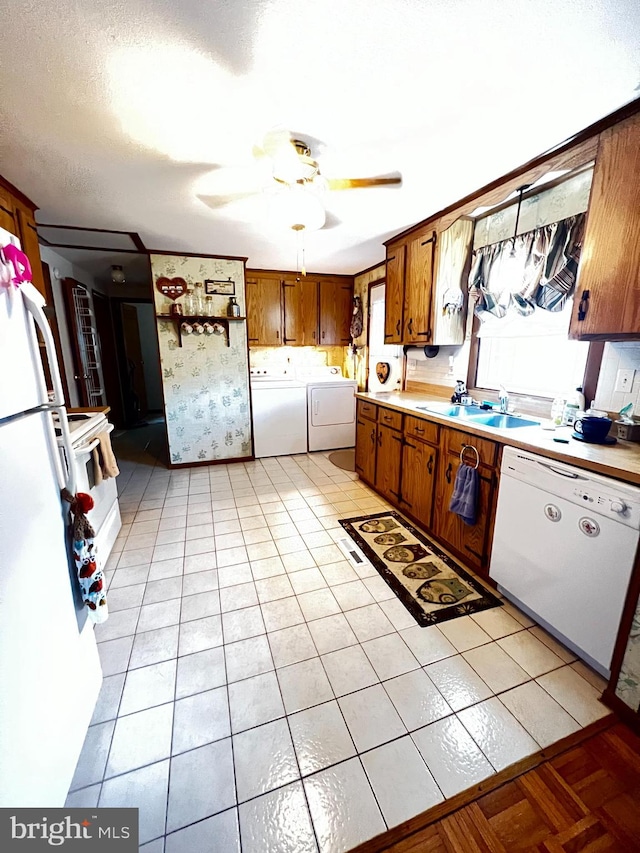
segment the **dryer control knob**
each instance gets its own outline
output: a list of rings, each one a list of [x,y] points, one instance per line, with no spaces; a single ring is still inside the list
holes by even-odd
[[[622,501],[617,501],[615,500],[611,502],[611,510],[618,514],[624,514],[628,508],[626,504]]]

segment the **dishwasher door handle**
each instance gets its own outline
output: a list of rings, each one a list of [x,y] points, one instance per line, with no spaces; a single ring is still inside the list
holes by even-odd
[[[556,468],[548,463],[541,462],[540,460],[536,460],[537,464],[557,474],[566,478],[581,480],[586,480],[587,478],[580,475],[574,472],[570,472],[561,470]]]

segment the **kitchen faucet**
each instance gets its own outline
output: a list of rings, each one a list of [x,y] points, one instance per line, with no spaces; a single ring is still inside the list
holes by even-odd
[[[503,385],[500,385],[499,400],[499,411],[502,413],[507,414],[508,412],[509,397],[508,393]]]

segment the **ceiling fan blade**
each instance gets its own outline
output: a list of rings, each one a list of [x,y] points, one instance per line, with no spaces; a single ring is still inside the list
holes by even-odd
[[[242,192],[214,195],[198,194],[197,198],[206,205],[213,209],[218,209],[223,207],[236,201],[238,201],[260,194],[253,191],[248,191]]]
[[[329,211],[326,211],[325,219],[325,223],[322,229],[324,231],[332,229],[342,224],[342,220],[339,219],[336,215]]]
[[[364,178],[327,179],[328,188],[331,190],[341,190],[361,188],[376,187],[398,185],[402,185],[402,176],[397,172],[396,174]]]

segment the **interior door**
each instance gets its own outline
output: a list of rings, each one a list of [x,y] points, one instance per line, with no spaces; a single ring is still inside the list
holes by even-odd
[[[81,407],[93,407],[106,404],[102,383],[100,350],[90,295],[86,287],[73,279],[67,278],[62,281],[66,313],[69,327],[75,373],[74,374]]]
[[[130,406],[136,420],[144,418],[148,410],[146,387],[144,372],[144,362],[141,347],[137,308],[133,304],[123,303],[121,307],[124,344],[128,382],[128,392],[130,396]]]

